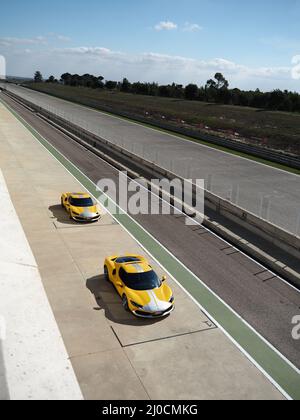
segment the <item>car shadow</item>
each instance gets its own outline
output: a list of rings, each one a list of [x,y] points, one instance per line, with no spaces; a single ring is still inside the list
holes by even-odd
[[[69,215],[65,209],[60,205],[58,204],[59,205],[54,205],[49,207],[49,209],[53,216],[53,218],[55,218],[57,222],[64,224],[73,225],[78,225],[78,223],[69,217]]]
[[[112,283],[107,281],[103,275],[99,275],[87,279],[86,284],[87,289],[91,292],[95,299],[97,306],[93,309],[98,310],[103,310],[105,314],[106,318],[114,323],[126,325],[139,326],[152,325],[161,322],[162,319],[145,319],[136,317],[131,313],[124,310],[121,299],[118,293]]]

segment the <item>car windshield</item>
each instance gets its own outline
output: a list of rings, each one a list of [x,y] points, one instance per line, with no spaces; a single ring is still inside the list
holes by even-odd
[[[94,204],[91,198],[76,198],[70,197],[70,201],[69,199],[71,205],[77,207],[92,207]]]
[[[119,274],[121,279],[126,286],[127,287],[133,290],[152,290],[160,287],[162,283],[161,282],[156,274],[153,270],[148,272],[140,273],[128,273],[121,267]]]

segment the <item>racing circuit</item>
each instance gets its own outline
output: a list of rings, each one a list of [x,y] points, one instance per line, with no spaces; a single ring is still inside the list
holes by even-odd
[[[222,197],[227,197],[234,192],[236,204],[258,215],[264,213],[262,205],[266,201],[268,220],[277,225],[293,233],[300,233],[300,193],[298,185],[299,176],[226,153],[192,142],[187,142],[178,137],[155,130],[78,105],[15,85],[5,87],[10,91],[46,109],[50,110],[114,143],[122,145],[130,150],[134,150],[137,154],[144,155],[153,161],[157,161],[160,166],[170,168],[177,174],[187,178],[205,179],[208,189]]]
[[[59,206],[61,191],[86,189],[94,195],[96,182],[103,178],[118,179],[118,170],[8,96],[1,94],[0,117],[2,189],[6,185],[14,207],[32,251],[49,306],[48,312],[54,315],[51,326],[54,335],[60,331],[65,348],[61,353],[62,365],[70,360],[66,391],[60,397],[95,399],[265,399],[300,398],[299,356],[300,352],[299,342],[291,337],[291,318],[299,311],[300,301],[299,291],[272,272],[205,228],[185,225],[183,215],[137,216],[124,215],[117,217],[107,214],[95,225],[79,226],[72,222]],[[151,142],[157,148],[165,135],[163,150],[170,148],[189,159],[189,152],[198,163],[197,174],[207,179],[208,170],[202,160],[212,169],[217,168],[213,175],[215,191],[224,196],[234,177],[224,167],[240,168],[242,189],[241,202],[253,211],[260,212],[249,197],[270,192],[276,196],[272,203],[272,216],[278,224],[292,231],[296,229],[299,199],[298,176],[222,153],[221,165],[218,151],[181,140],[141,126],[18,87],[12,86],[14,92],[38,102],[40,106],[52,107],[87,123],[89,128],[126,145]],[[166,274],[176,297],[176,310],[167,318],[161,321],[137,320],[123,310],[120,300],[110,285],[103,281],[103,261],[106,256],[130,252],[146,255],[159,275]],[[2,354],[0,391],[4,397],[41,397],[39,388],[14,391],[22,371],[6,361],[16,338],[8,332],[7,340],[2,343]],[[28,368],[28,382],[37,372]],[[59,374],[52,387],[60,389]],[[219,176],[225,178],[225,187],[222,191]],[[185,170],[180,160],[178,170]],[[289,217],[283,217],[282,206]]]

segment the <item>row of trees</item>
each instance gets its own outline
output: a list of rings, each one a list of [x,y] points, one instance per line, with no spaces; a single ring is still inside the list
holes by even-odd
[[[229,83],[221,73],[216,73],[213,79],[208,80],[205,86],[199,87],[195,84],[190,84],[186,86],[178,84],[159,85],[158,83],[143,83],[139,82],[131,83],[125,77],[122,82],[112,81],[111,80],[105,81],[103,76],[94,76],[89,74],[85,74],[81,76],[77,74],[64,73],[59,81],[52,76],[44,82],[49,83],[60,83],[67,86],[80,87],[84,87],[96,89],[106,89],[112,91],[116,90],[127,93],[174,98],[203,101],[222,104],[226,104],[292,112],[300,112],[300,95],[295,92],[276,90],[269,92],[262,92],[258,89],[254,91],[245,91],[238,89],[229,89]],[[40,72],[36,72],[34,78],[35,82],[42,82],[43,78]]]

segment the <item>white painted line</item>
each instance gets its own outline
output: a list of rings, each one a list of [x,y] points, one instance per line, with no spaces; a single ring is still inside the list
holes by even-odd
[[[298,374],[300,374],[300,370],[295,366],[270,343],[263,337],[249,324],[225,302],[188,268],[176,257],[171,254],[164,246],[129,215],[127,214],[129,218],[157,243],[173,258],[185,269],[190,273],[211,293],[253,332]],[[208,315],[215,324],[245,356],[259,371],[263,373],[266,378],[288,399],[292,399],[286,392],[253,358],[244,348],[240,346],[237,342],[219,323],[216,319],[209,314]],[[202,311],[207,313],[206,309],[181,285],[147,249],[144,245],[139,242],[127,229],[124,225],[121,224],[123,228],[145,252],[149,254],[153,259],[178,285],[194,302]],[[19,116],[20,119],[42,138],[42,139],[68,162],[74,167],[76,166],[52,145],[29,124],[23,118]],[[80,183],[85,190],[88,191],[72,173],[34,136],[33,136],[39,145],[45,149],[76,181]],[[80,173],[96,187],[96,184],[85,175],[80,169],[76,168],[76,170]],[[119,224],[120,224],[113,214],[110,213],[114,220]],[[99,204],[102,208],[102,205],[97,198],[93,196],[93,197]],[[105,194],[109,200],[114,201]],[[17,121],[18,121],[18,117],[14,116]],[[119,207],[115,202],[115,206]]]
[[[53,314],[44,289],[37,265],[9,195],[3,175],[0,169],[0,228],[1,232],[0,241],[0,317],[5,327],[5,333],[1,342],[4,364],[1,369],[4,371],[10,400],[82,400],[83,397]]]
[[[282,278],[279,274],[277,274],[270,269],[264,266],[264,265],[247,254],[242,250],[239,249],[234,245],[230,243],[225,239],[220,237],[214,232],[206,227],[202,225],[194,219],[183,213],[183,214],[194,223],[199,225],[207,231],[216,237],[224,242],[244,256],[266,270],[284,283],[298,293],[300,293],[300,290],[286,280]],[[78,104],[73,104],[83,107],[91,110],[91,111],[99,113],[110,116],[109,114],[104,113],[100,111]],[[279,171],[297,176],[300,176],[300,175],[294,174],[277,168],[271,167],[271,168],[279,170]],[[238,157],[262,165],[266,167],[267,165],[257,162],[251,160],[243,157],[237,156]],[[70,104],[74,103],[60,98],[56,98],[62,101]],[[142,124],[137,123],[130,121],[129,122],[135,125],[142,126]],[[116,119],[123,120],[122,118],[115,116],[111,116],[111,117]],[[181,138],[169,133],[165,133],[168,135],[177,138]],[[112,141],[105,138],[106,137],[101,136],[105,141],[111,142]],[[37,91],[39,94],[49,96],[39,91]],[[160,131],[149,127],[149,129],[156,131]],[[222,152],[228,154],[232,156],[232,154],[228,152]],[[211,148],[211,147],[203,145],[203,147]],[[167,169],[162,167],[163,170],[170,171]],[[91,151],[85,149],[87,152],[92,153]],[[109,165],[112,167],[114,166],[105,161]],[[160,199],[164,202],[166,200]],[[172,208],[176,208],[175,207],[171,205]],[[54,128],[59,131],[55,126]],[[98,155],[97,158],[101,159]],[[153,192],[151,194],[155,195]],[[138,184],[144,188],[143,186]]]
[[[139,183],[135,180],[130,178],[127,176],[128,180],[132,181],[140,187],[145,190],[152,195],[158,198],[163,202],[167,204],[172,208],[176,210],[187,219],[188,219],[196,225],[201,226],[205,230],[210,233],[217,238],[222,241],[227,245],[238,252],[243,255],[247,258],[273,275],[288,286],[298,293],[300,293],[300,289],[298,289],[287,281],[274,272],[270,269],[266,267],[261,263],[250,256],[243,251],[239,249],[234,245],[229,242],[225,239],[219,236],[214,232],[197,221],[197,219],[194,219],[184,213],[178,208],[169,203],[164,199],[160,197],[152,191],[147,190],[145,186]],[[119,173],[122,172],[117,169],[111,164],[103,159],[99,156],[95,155],[94,153],[78,143],[74,140],[69,138],[79,146],[84,149],[85,153],[89,153],[111,167]],[[53,127],[58,131],[58,128]]]
[[[132,125],[134,125],[148,129],[153,131],[157,133],[161,133],[174,138],[181,141],[187,141],[192,143],[196,145],[201,148],[202,147],[222,153],[229,156],[234,157],[245,160],[254,164],[260,165],[270,169],[276,170],[281,172],[285,174],[285,175],[289,174],[294,176],[299,177],[300,175],[281,169],[271,165],[265,164],[249,158],[240,156],[234,153],[227,152],[208,145],[203,144],[199,144],[195,138],[195,141],[188,139],[184,139],[181,137],[164,130],[164,128],[162,132],[159,128],[150,127],[145,125],[145,124],[133,121],[124,117],[124,118],[114,115],[104,111],[94,109],[85,105],[77,104],[71,101],[53,96],[46,94],[47,93],[32,90],[31,92],[38,93],[47,97],[47,96],[69,104],[75,106],[90,110],[92,112],[104,115],[124,122],[125,121]],[[25,90],[27,88],[21,87]]]
[[[205,230],[210,233],[217,238],[222,241],[227,245],[238,252],[245,257],[264,269],[268,272],[291,288],[298,293],[300,293],[300,289],[298,289],[293,285],[283,278],[278,274],[274,272],[270,269],[266,267],[261,263],[253,258],[242,250],[238,248],[234,245],[229,242],[225,239],[219,236],[214,232],[186,214],[182,212],[176,207],[175,207],[162,198],[160,198],[161,201],[168,204],[172,208],[178,211],[188,219],[190,219],[193,224],[201,226]],[[82,145],[76,142],[74,139],[70,138],[71,141],[75,143],[80,147],[86,152],[91,154],[95,157],[104,162],[115,170],[119,173],[120,171],[111,164],[92,152],[88,149],[87,149]],[[127,176],[127,178],[146,190],[152,195],[157,197],[159,196],[152,191],[148,191],[143,185],[138,183]],[[61,134],[61,131],[57,128],[53,126],[53,128]],[[99,112],[98,110],[94,112]]]

